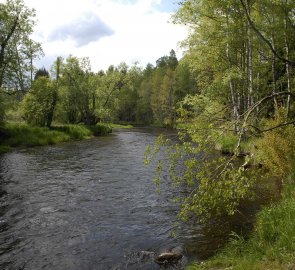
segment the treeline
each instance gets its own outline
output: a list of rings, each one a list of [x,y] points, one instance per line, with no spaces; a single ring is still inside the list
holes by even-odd
[[[22,92],[13,92],[23,100],[12,108],[14,114],[19,109],[18,114],[30,124],[50,127],[53,120],[59,123],[68,123],[72,124],[83,123],[87,125],[93,125],[99,122],[129,122],[146,125],[153,124],[170,127],[175,126],[177,104],[186,94],[196,92],[196,82],[185,61],[179,63],[173,50],[169,56],[164,56],[157,60],[155,67],[149,64],[144,70],[135,65],[129,68],[124,62],[118,66],[110,66],[106,71],[92,72],[89,59],[70,56],[65,59],[58,57],[49,72],[45,68],[37,70],[31,84]],[[7,116],[11,115],[11,110],[8,105]],[[9,94],[9,88],[5,94]],[[13,97],[6,100],[11,101]]]
[[[64,123],[84,123],[90,125],[102,121],[123,121],[144,124],[154,124],[175,127],[177,118],[186,114],[186,123],[195,117],[199,117],[198,122],[206,126],[204,116],[210,112],[206,122],[212,127],[223,128],[245,135],[244,131],[263,132],[262,119],[270,119],[279,108],[285,110],[284,122],[292,123],[295,113],[293,98],[294,92],[295,27],[294,2],[289,0],[271,1],[234,0],[226,1],[208,1],[188,0],[180,2],[180,7],[174,16],[175,22],[187,25],[191,30],[189,36],[183,43],[187,50],[183,58],[179,62],[173,50],[169,54],[158,59],[155,66],[149,64],[144,69],[135,65],[130,67],[123,63],[118,66],[111,66],[105,71],[92,72],[89,59],[70,56],[65,59],[58,57],[49,71],[43,70],[37,71],[32,63],[42,55],[41,45],[30,39],[35,23],[34,19],[35,13],[24,5],[23,0],[10,0],[0,4],[2,18],[0,42],[0,74],[1,104],[0,117],[2,121],[6,119],[22,118],[32,125],[50,126],[53,121]]]
[[[145,125],[154,124],[162,126],[175,126],[177,104],[188,93],[197,93],[196,78],[185,60],[179,62],[173,50],[169,54],[158,59],[155,66],[148,64],[145,68],[141,68],[136,65],[129,67],[124,63],[117,66],[111,66],[105,71],[92,72],[89,58],[78,58],[71,55],[65,59],[59,56],[48,71],[44,68],[37,70],[34,66],[34,60],[42,55],[41,45],[29,39],[33,32],[35,12],[25,6],[22,0],[9,0],[4,4],[0,3],[1,19],[1,32],[0,41],[1,45],[0,60],[0,100],[1,104],[0,117],[1,121],[10,120],[26,120],[30,125],[45,126],[50,127],[53,121],[60,123],[68,123],[72,124],[83,123],[87,125],[93,125],[99,122],[119,121],[136,123]]]

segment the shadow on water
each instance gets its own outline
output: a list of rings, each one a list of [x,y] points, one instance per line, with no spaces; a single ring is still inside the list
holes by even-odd
[[[161,195],[156,194],[153,182],[154,168],[143,166],[143,156],[147,145],[151,145],[160,133],[159,129],[141,129],[119,130],[108,136],[77,142],[61,144],[56,146],[22,149],[0,156],[0,269],[62,269],[80,270],[87,269],[140,269],[145,270],[164,269],[154,262],[154,258],[159,251],[180,248],[185,256],[174,266],[166,269],[184,269],[184,265],[191,260],[201,260],[213,254],[226,240],[226,236],[232,229],[230,222],[217,223],[207,228],[195,221],[188,224],[177,223],[177,214],[178,208],[173,202],[173,197],[177,191],[173,190],[169,184],[163,186]],[[165,130],[166,135],[173,137],[175,133]],[[244,227],[244,223],[236,227]]]

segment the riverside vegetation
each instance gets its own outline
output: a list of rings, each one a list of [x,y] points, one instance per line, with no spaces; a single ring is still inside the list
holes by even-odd
[[[49,71],[42,69],[36,70],[32,61],[42,53],[41,45],[30,39],[34,24],[34,11],[26,7],[22,0],[9,0],[0,5],[2,25],[0,60],[0,114],[2,138],[9,144],[17,144],[16,127],[11,121],[25,120],[31,128],[24,126],[23,130],[31,130],[39,139],[54,143],[43,134],[51,133],[60,138],[70,138],[77,128],[82,138],[90,136],[99,122],[123,122],[179,128],[178,143],[161,136],[153,147],[147,148],[146,163],[150,162],[157,153],[167,153],[172,182],[191,193],[177,199],[181,206],[179,217],[189,222],[193,214],[204,223],[222,216],[242,215],[241,202],[255,198],[257,187],[262,187],[279,194],[280,200],[275,199],[257,214],[257,220],[249,240],[237,234],[220,254],[204,263],[192,265],[189,269],[287,269],[293,267],[295,247],[292,240],[295,236],[292,222],[294,215],[295,130],[294,76],[295,56],[295,2],[291,0],[207,0],[184,0],[179,3],[179,10],[173,15],[173,20],[190,28],[189,37],[181,44],[187,51],[179,61],[172,49],[169,55],[158,58],[155,66],[149,64],[143,69],[136,65],[129,67],[124,63],[117,66],[111,66],[105,71],[92,72],[89,58],[78,58],[71,55],[65,59],[58,57]],[[156,185],[162,181],[166,158],[160,158],[157,168]],[[220,156],[215,154],[217,148],[228,155]],[[60,123],[64,126],[52,127],[52,123]]]
[[[35,146],[50,145],[68,141],[73,140],[79,140],[86,139],[90,138],[94,136],[106,135],[112,131],[111,125],[99,124],[91,126],[79,125],[70,125],[54,126],[50,128],[44,127],[32,127],[25,124],[19,123],[7,123],[0,128],[0,136],[2,140],[0,148],[0,152],[4,153],[12,149],[11,147],[23,146],[30,147]]]

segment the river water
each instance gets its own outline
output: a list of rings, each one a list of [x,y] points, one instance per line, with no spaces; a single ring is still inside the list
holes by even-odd
[[[189,224],[177,223],[177,207],[172,200],[177,191],[167,184],[163,182],[161,194],[156,193],[153,181],[154,171],[152,167],[143,165],[143,156],[147,145],[152,145],[160,131],[151,129],[133,129],[131,130],[117,130],[108,136],[53,146],[22,149],[0,156],[0,269],[62,269],[76,270],[91,269],[160,269],[149,254],[176,247],[182,248],[186,261],[202,259],[211,255],[220,245],[222,241],[218,233],[207,232],[205,228],[194,222]],[[187,262],[183,261],[179,269]],[[173,135],[166,131],[167,136]]]

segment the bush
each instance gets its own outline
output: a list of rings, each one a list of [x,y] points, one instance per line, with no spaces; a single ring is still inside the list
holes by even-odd
[[[53,113],[55,108],[57,97],[57,93],[55,87],[53,83],[49,78],[45,77],[40,77],[36,80],[35,80],[30,91],[26,94],[22,103],[22,107],[23,115],[27,122],[32,125],[41,126],[46,126],[50,128],[53,117]]]
[[[257,160],[261,163],[268,169],[272,176],[279,178],[281,180],[286,179],[290,175],[293,168],[295,157],[295,128],[292,124],[284,127],[278,128],[264,133],[262,137],[255,142],[255,147],[253,151],[255,154]],[[284,118],[283,114],[279,111],[274,119],[266,121],[265,128],[272,127],[279,125],[280,123],[284,123]]]
[[[223,135],[218,138],[216,146],[217,150],[218,150],[225,154],[229,154],[233,153],[238,142],[238,136],[234,134],[228,133]]]
[[[98,124],[91,126],[87,126],[88,129],[92,132],[94,136],[98,136],[105,135],[112,132],[112,128],[108,125],[104,124]]]

